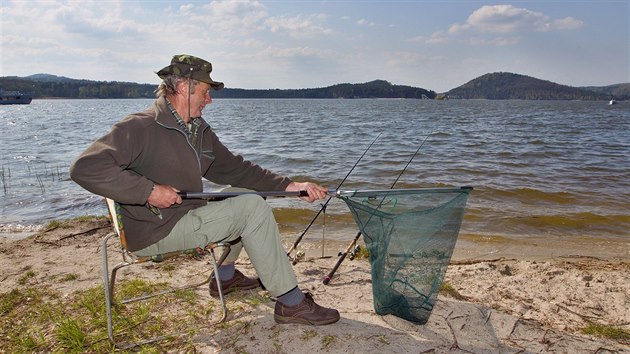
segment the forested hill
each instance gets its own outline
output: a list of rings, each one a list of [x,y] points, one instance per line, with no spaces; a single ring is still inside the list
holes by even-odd
[[[446,93],[447,97],[459,99],[514,99],[537,100],[604,100],[609,99],[610,94],[602,92],[598,92],[591,89],[572,87],[513,73],[498,72],[483,75],[463,85],[451,90]]]
[[[80,80],[45,74],[38,74],[27,77],[0,77],[0,88],[7,90],[16,90],[34,93],[34,98],[99,98],[103,99],[116,98],[154,98],[157,85],[153,84],[141,84],[126,82],[112,82]],[[218,98],[427,98],[432,99],[436,97],[436,92],[414,87],[395,85],[383,80],[377,80],[360,84],[341,84],[322,88],[300,89],[275,89],[259,90],[226,88],[220,91],[213,92],[213,97]]]
[[[630,100],[630,83],[619,84],[601,87],[572,87],[513,73],[500,72],[483,75],[463,85],[438,95],[434,91],[411,86],[395,85],[383,80],[376,80],[366,83],[354,84],[346,83],[320,88],[294,89],[250,89],[228,88],[213,92],[214,98],[397,98],[440,99],[444,98],[459,99],[515,99],[538,100],[607,100],[613,97],[619,100]],[[81,80],[46,74],[38,74],[25,77],[0,77],[0,88],[9,91],[34,92],[34,99],[45,98],[154,98],[157,85],[126,82]]]
[[[25,77],[17,77],[13,76],[5,77],[0,77],[0,86],[3,90],[12,91],[32,92],[35,99],[46,98],[154,98],[157,85],[153,84],[142,84],[126,82],[81,80],[47,74],[38,74]]]
[[[603,93],[617,99],[630,100],[630,83],[626,83],[624,84],[617,84],[600,87],[588,86],[590,87],[583,87],[583,89]]]
[[[225,89],[215,93],[214,96],[218,98],[325,98],[403,98],[432,99],[436,97],[436,92],[421,88],[399,85],[395,85],[383,80],[376,80],[361,84],[351,84],[347,83],[335,85],[323,88],[297,89],[293,89],[283,90],[279,89],[257,90],[233,89]]]

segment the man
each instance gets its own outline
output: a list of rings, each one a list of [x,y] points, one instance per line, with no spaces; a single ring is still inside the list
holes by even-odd
[[[260,167],[229,151],[221,142],[201,115],[202,109],[213,100],[209,91],[222,89],[224,84],[211,79],[212,66],[210,62],[190,55],[177,55],[172,58],[171,64],[157,72],[162,82],[156,91],[158,97],[151,108],[128,116],[113,126],[110,132],[96,141],[74,162],[70,172],[72,179],[87,190],[119,202],[127,239],[127,248],[136,255],[143,256],[196,248],[218,241],[232,241],[241,238],[219,270],[223,292],[228,293],[237,289],[252,289],[259,286],[258,279],[249,278],[234,268],[234,262],[244,246],[263,285],[277,299],[274,314],[275,322],[320,325],[333,323],[339,320],[339,311],[317,305],[309,293],[303,293],[297,286],[297,279],[281,243],[278,228],[270,207],[260,196],[249,194],[214,202],[197,199],[181,199],[177,191],[202,192],[202,177],[219,184],[252,190],[307,191],[309,196],[302,198],[310,202],[325,197],[327,189],[310,182],[296,182]],[[210,293],[217,297],[218,291],[214,282]]]

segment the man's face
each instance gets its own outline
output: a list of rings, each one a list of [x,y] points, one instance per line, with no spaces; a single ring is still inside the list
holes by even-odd
[[[191,117],[200,117],[202,111],[206,105],[211,103],[212,99],[210,93],[211,88],[209,84],[203,82],[199,82],[193,89],[190,96],[190,113]]]

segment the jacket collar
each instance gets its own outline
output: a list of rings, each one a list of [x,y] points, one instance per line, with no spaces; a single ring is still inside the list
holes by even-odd
[[[165,96],[161,96],[156,100],[154,104],[155,116],[155,121],[161,125],[170,128],[180,129],[178,124],[167,104]],[[210,125],[201,117],[201,123],[199,127],[200,131],[201,132]]]

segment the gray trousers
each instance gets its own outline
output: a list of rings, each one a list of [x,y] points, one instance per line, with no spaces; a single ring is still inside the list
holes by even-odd
[[[234,262],[244,247],[261,281],[272,296],[277,297],[289,291],[297,286],[297,280],[293,269],[281,242],[279,230],[271,208],[264,199],[257,195],[251,194],[230,198],[220,201],[208,202],[207,205],[190,211],[179,220],[171,232],[162,240],[134,253],[140,256],[160,254],[203,247],[212,242],[236,240],[240,236],[242,241],[232,246],[232,250],[226,259],[226,263]]]

